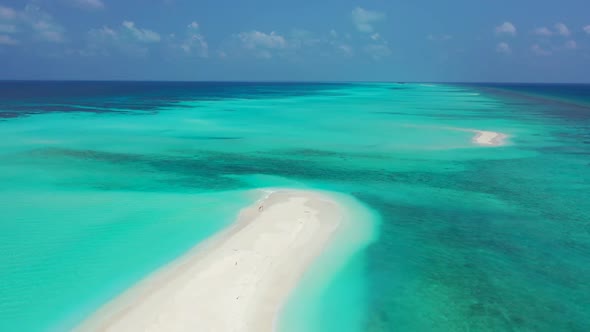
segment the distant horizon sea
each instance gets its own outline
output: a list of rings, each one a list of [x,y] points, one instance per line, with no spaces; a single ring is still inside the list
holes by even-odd
[[[347,263],[336,271],[327,271],[319,261],[308,270],[278,319],[279,332],[347,331],[590,331],[590,95],[590,84],[327,82],[28,81],[0,81],[0,331],[65,331],[73,328],[107,302],[233,222],[239,211],[255,201],[252,191],[267,188],[294,188],[330,191],[359,203],[369,213],[356,216],[357,225],[376,228],[373,240],[348,258]],[[492,131],[508,135],[504,146],[481,146],[472,142],[476,131]]]

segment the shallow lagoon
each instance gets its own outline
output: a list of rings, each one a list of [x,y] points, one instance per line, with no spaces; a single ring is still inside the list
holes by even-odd
[[[370,213],[357,221],[378,226],[373,241],[335,274],[325,275],[320,263],[312,269],[287,307],[281,324],[287,332],[298,319],[305,321],[307,329],[320,331],[513,330],[590,330],[590,285],[590,217],[585,206],[590,206],[590,136],[590,111],[578,102],[590,94],[578,94],[571,105],[562,85],[552,90],[506,86],[470,86],[399,84],[102,83],[23,83],[1,83],[0,191],[3,217],[0,228],[0,329],[26,331],[69,328],[125,288],[231,222],[240,209],[257,199],[248,193],[254,188],[295,187],[335,191],[356,198]],[[511,136],[506,147],[477,147],[471,142],[473,133],[456,129],[498,130]]]

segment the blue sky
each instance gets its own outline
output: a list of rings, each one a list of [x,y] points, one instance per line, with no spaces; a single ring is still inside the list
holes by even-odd
[[[364,1],[334,0],[305,0],[293,1],[271,0],[199,0],[0,0],[0,79],[96,79],[151,80],[314,80],[451,81],[590,82],[590,3],[586,0],[430,0],[368,0]]]

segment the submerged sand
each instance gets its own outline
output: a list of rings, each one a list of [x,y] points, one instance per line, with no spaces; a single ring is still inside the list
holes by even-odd
[[[289,190],[281,190],[272,193],[267,197],[241,212],[236,223],[231,227],[200,245],[184,256],[140,283],[121,296],[105,306],[76,330],[85,331],[272,331],[277,316],[288,296],[311,263],[323,250],[344,219],[344,209],[328,196],[317,192]]]

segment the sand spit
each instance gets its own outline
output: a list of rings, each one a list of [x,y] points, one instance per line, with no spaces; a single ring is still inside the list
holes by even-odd
[[[217,331],[252,331],[261,332],[273,330],[275,320],[282,306],[300,278],[316,257],[320,255],[345,217],[344,209],[327,195],[311,191],[281,190],[271,193],[254,205],[242,210],[237,220],[232,226],[199,245],[182,257],[147,278],[105,306],[78,327],[78,331]]]

